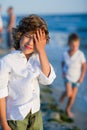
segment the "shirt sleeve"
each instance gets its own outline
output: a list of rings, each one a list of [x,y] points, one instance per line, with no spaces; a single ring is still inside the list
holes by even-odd
[[[5,59],[3,57],[0,61],[0,98],[2,98],[8,96],[8,88],[7,85],[8,87],[9,76],[10,68],[8,64],[7,64]]]
[[[80,56],[81,62],[81,63],[85,63],[86,61],[86,60],[85,56],[82,52]]]
[[[45,75],[41,70],[40,68],[40,74],[38,80],[39,78],[39,83],[44,85],[48,85],[52,84],[52,83],[56,77],[56,75],[53,68],[51,64],[50,63],[51,71],[49,75],[49,77],[45,76]]]

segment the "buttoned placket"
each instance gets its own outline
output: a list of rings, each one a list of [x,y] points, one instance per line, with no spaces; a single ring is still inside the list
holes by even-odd
[[[30,69],[34,74],[35,72],[35,71],[32,67],[31,62],[30,64],[30,59],[33,57],[30,57],[27,61],[26,55],[25,57],[24,53],[20,52],[20,54],[24,60],[25,63],[27,68]],[[36,92],[35,93],[35,88],[33,88],[32,91],[33,96],[34,96]],[[30,111],[32,112],[32,107]],[[34,107],[34,102],[33,105]],[[34,85],[34,87],[35,87],[35,86]]]
[[[31,62],[30,64],[30,60],[31,56],[28,61],[26,57],[24,54],[25,53],[20,52],[20,54],[24,60],[28,69],[30,69],[34,74],[35,72],[35,71],[32,67]],[[33,95],[35,93],[35,89],[33,87]]]
[[[28,60],[27,65],[28,69],[29,69],[33,72],[31,73],[35,73],[35,71],[32,67],[32,66]],[[33,87],[33,93],[35,93],[35,89]]]

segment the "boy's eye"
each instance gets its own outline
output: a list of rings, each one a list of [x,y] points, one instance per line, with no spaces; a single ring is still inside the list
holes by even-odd
[[[34,42],[34,36],[32,35],[24,35],[23,39],[25,43],[29,43],[28,44],[32,41]]]

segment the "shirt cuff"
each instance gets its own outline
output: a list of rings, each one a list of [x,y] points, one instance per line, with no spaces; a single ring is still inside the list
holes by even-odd
[[[50,73],[48,77],[46,76],[45,75],[42,71],[40,73],[39,82],[44,85],[48,85],[52,84],[52,83],[56,77],[56,75],[52,66],[53,65],[50,65],[51,69]]]
[[[4,88],[0,90],[0,98],[3,98],[8,96],[8,88]]]

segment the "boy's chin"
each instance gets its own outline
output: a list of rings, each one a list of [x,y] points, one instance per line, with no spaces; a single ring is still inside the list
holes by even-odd
[[[78,49],[73,50],[76,51],[78,51]]]
[[[22,52],[26,55],[34,53],[34,51],[29,50],[27,52],[27,50]]]
[[[77,51],[79,49],[71,49],[71,51]]]

